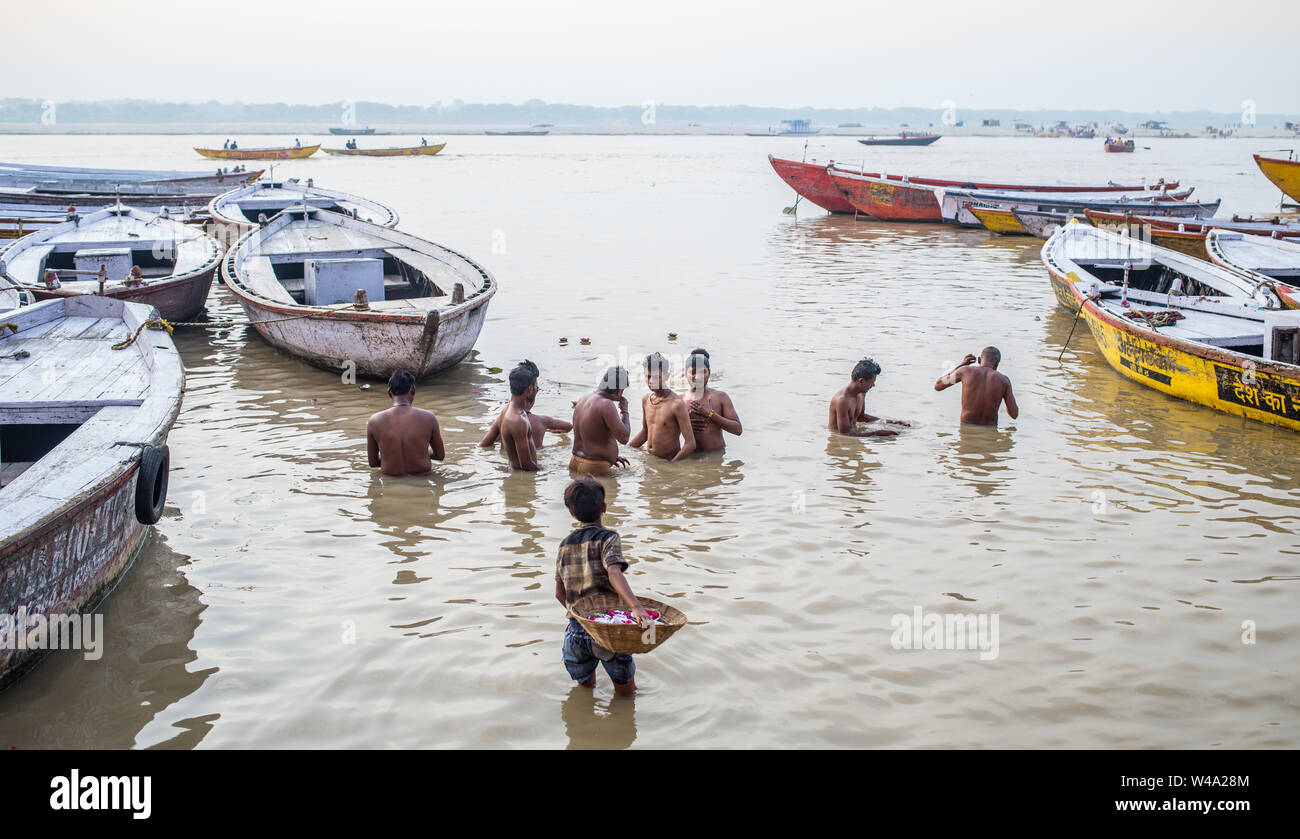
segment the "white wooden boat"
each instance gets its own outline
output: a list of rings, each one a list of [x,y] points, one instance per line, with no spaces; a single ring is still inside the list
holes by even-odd
[[[344,192],[317,187],[311,182],[303,183],[296,179],[283,181],[261,181],[218,195],[209,203],[209,211],[217,237],[229,248],[240,237],[257,227],[259,219],[268,220],[278,213],[292,206],[306,206],[343,214],[386,227],[395,227],[400,219],[394,210],[373,200]]]
[[[0,315],[31,303],[32,299],[28,292],[0,275]]]
[[[1059,303],[1085,321],[1104,357],[1118,373],[1162,393],[1269,424],[1300,430],[1300,312],[1283,308],[1271,291],[1239,273],[1146,242],[1073,222],[1055,233],[1043,246],[1042,257]],[[1175,279],[1183,284],[1183,294],[1173,293]]]
[[[133,559],[165,504],[169,458],[166,439],[179,411],[184,383],[183,365],[168,332],[145,329],[134,343],[120,350],[112,349],[156,313],[149,307],[108,298],[83,296],[37,303],[4,315],[18,330],[0,329],[0,615],[71,615],[91,609]],[[0,687],[35,663],[39,651],[14,649],[0,643]]]
[[[1065,212],[1012,209],[1012,213],[1029,234],[1046,240],[1059,229],[1065,226],[1073,218],[1082,218],[1081,214]]]
[[[1217,265],[1241,272],[1258,282],[1273,280],[1273,289],[1287,306],[1300,309],[1300,242],[1290,239],[1253,235],[1213,228],[1205,235],[1205,249],[1211,261]]]
[[[975,227],[983,225],[966,206],[973,202],[1010,210],[1026,210],[1082,213],[1087,208],[1196,218],[1212,216],[1221,202],[1195,203],[1184,200],[1193,192],[1192,188],[1155,195],[1151,191],[1140,192],[1054,193],[956,189],[936,189],[942,220],[949,223]]]
[[[236,296],[256,329],[268,342],[317,366],[383,378],[402,368],[419,377],[451,367],[470,354],[498,285],[487,271],[463,255],[415,236],[333,212],[303,207],[286,210],[243,237],[229,253],[222,266],[222,280]],[[352,306],[357,289],[366,292],[367,311]]]
[[[41,229],[14,242],[0,256],[0,275],[31,292],[38,300],[89,294],[108,296],[155,307],[163,318],[174,321],[190,321],[203,309],[223,251],[217,241],[196,228],[173,218],[119,206],[77,216],[74,220]],[[44,280],[48,270],[58,273],[59,288],[48,288]],[[128,284],[128,274],[138,267],[144,282]]]

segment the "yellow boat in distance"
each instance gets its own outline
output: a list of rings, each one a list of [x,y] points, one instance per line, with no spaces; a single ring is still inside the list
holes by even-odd
[[[980,222],[986,229],[1004,235],[1032,235],[1011,209],[988,206],[980,206],[973,203],[966,205],[968,209]]]
[[[1286,158],[1269,157],[1259,154],[1253,155],[1255,162],[1265,176],[1287,196],[1294,201],[1300,204],[1300,160],[1296,160],[1294,151],[1288,149]]]
[[[320,148],[319,144],[306,146],[282,148],[250,148],[222,149],[194,147],[195,151],[201,155],[208,158],[231,160],[271,160],[300,159],[309,157]]]
[[[1240,274],[1149,243],[1074,222],[1059,230],[1044,244],[1041,255],[1059,304],[1086,321],[1102,354],[1113,369],[1128,378],[1173,397],[1211,407],[1223,412],[1300,431],[1300,312],[1286,309],[1271,289]]]
[[[408,147],[399,147],[376,149],[338,149],[324,148],[325,153],[333,155],[352,155],[386,157],[413,156],[428,156],[435,155],[445,148],[446,143]]]

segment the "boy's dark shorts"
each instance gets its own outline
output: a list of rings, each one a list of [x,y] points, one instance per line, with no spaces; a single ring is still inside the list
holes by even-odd
[[[592,651],[592,640],[590,636],[576,619],[570,617],[562,648],[562,656],[565,667],[573,680],[580,682],[586,681],[594,672],[598,662],[603,664],[605,670],[615,684],[623,685],[632,680],[636,668],[632,655],[624,653],[615,653],[610,660],[601,660]]]

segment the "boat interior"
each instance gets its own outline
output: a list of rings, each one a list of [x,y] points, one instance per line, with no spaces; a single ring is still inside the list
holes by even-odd
[[[190,273],[213,261],[217,254],[215,243],[193,229],[166,218],[108,210],[108,217],[79,220],[75,225],[49,229],[35,242],[21,240],[3,255],[4,272],[14,280],[29,286],[41,286],[46,270],[58,272],[61,285],[76,290],[97,288],[100,267],[106,272],[109,287],[122,285],[133,267],[140,267],[144,280],[156,280]]]
[[[264,221],[291,207],[307,206],[347,215],[355,215],[364,218],[360,207],[352,203],[340,201],[330,196],[276,188],[258,191],[247,197],[237,199],[233,202],[240,215],[249,222]]]
[[[449,252],[415,250],[361,228],[341,225],[295,212],[292,222],[272,231],[264,227],[261,241],[241,255],[236,270],[244,287],[262,297],[288,304],[327,306],[351,303],[358,288],[365,291],[370,308],[397,314],[428,311],[436,307],[456,304],[479,292],[483,286],[472,283],[465,273],[463,259]]]

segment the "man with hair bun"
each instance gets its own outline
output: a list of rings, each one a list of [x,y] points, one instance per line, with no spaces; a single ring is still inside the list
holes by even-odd
[[[701,452],[719,451],[725,449],[724,431],[739,436],[743,433],[743,427],[730,397],[723,391],[707,387],[711,376],[710,354],[704,349],[694,349],[688,357],[685,364],[687,378],[690,384],[690,391],[683,396],[687,401],[691,426],[696,442],[696,451]]]
[[[432,471],[432,460],[442,461],[446,457],[437,417],[430,411],[413,407],[416,388],[416,378],[406,370],[397,370],[389,379],[388,394],[393,403],[391,407],[372,416],[367,423],[368,462],[371,468],[380,468],[383,475],[392,476],[423,475]]]
[[[898,431],[891,429],[858,430],[858,424],[877,422],[880,418],[866,413],[864,409],[866,393],[874,387],[878,375],[882,372],[880,365],[870,358],[864,358],[856,364],[852,371],[850,383],[835,394],[830,403],[828,428],[849,436],[863,437],[878,436],[896,436]],[[886,421],[892,424],[905,426],[909,424],[897,421]]]

